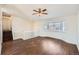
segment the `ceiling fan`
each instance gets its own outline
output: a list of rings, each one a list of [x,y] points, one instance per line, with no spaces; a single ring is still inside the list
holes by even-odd
[[[49,14],[45,12],[47,12],[47,9],[43,9],[39,8],[36,10],[35,9],[32,11],[36,12],[31,15],[35,15],[42,16],[40,15],[45,15]]]

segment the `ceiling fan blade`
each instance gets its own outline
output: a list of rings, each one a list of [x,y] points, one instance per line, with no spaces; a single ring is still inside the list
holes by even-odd
[[[43,9],[42,12],[44,12],[48,9]]]
[[[32,11],[38,12],[40,11],[34,10]]]
[[[39,14],[37,13],[33,13],[32,15]]]

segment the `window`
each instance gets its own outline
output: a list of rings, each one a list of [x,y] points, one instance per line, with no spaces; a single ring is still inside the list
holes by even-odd
[[[47,25],[47,30],[51,32],[63,32],[64,30],[64,22],[48,22]]]

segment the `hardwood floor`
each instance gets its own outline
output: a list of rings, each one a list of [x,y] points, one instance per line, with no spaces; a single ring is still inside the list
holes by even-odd
[[[71,54],[76,55],[78,54],[78,50],[76,46],[77,45],[67,43],[61,40],[53,38],[45,37],[36,37],[31,39],[25,40],[19,39],[12,41],[4,42],[3,44],[2,51],[2,55],[73,55]]]

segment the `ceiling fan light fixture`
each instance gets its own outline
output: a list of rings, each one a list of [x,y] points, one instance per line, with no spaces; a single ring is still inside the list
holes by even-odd
[[[47,9],[37,8],[39,9],[34,10],[36,9],[32,10],[35,12],[31,15],[42,16],[49,14],[47,13]]]

